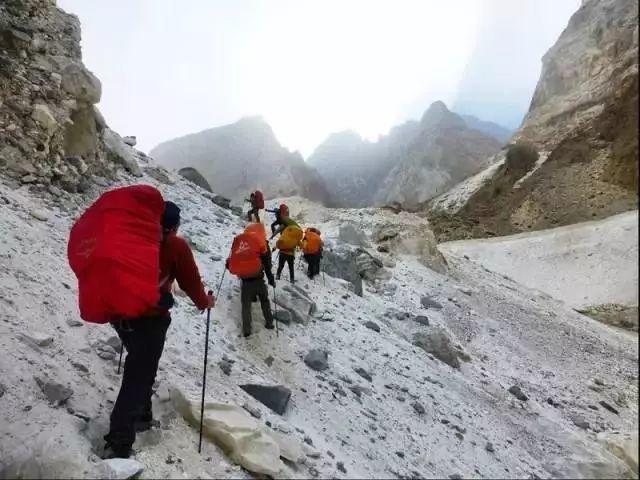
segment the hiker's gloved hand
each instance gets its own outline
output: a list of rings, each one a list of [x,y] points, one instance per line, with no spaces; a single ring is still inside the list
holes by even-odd
[[[207,296],[208,298],[208,302],[207,309],[211,309],[214,308],[216,300],[214,295],[212,293]]]
[[[229,268],[229,259],[227,258],[225,262],[225,269],[228,270]]]

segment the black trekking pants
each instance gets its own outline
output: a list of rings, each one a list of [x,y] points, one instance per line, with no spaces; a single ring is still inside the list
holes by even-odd
[[[171,321],[171,317],[148,317],[129,320],[112,324],[119,336],[127,352],[121,386],[119,393],[111,414],[109,432],[104,439],[116,449],[124,449],[131,448],[135,440],[135,422],[139,420],[150,421],[152,417],[151,405],[152,387],[155,381],[159,362],[164,346],[167,330]]]
[[[295,256],[291,254],[284,253],[280,250],[278,257],[278,262],[277,277],[280,278],[283,269],[286,262],[288,264],[290,277],[290,281],[294,282],[294,264]]]
[[[251,333],[252,314],[251,309],[254,298],[257,297],[260,302],[263,315],[265,319],[265,324],[270,325],[274,323],[269,300],[267,287],[263,278],[256,278],[254,279],[245,279],[241,280],[241,292],[242,326],[243,334],[247,335]]]
[[[249,223],[250,222],[260,222],[259,212],[259,208],[253,207],[248,211],[247,215]],[[256,217],[254,221],[252,217]]]
[[[320,274],[320,266],[321,256],[319,252],[315,254],[305,254],[304,257],[308,265],[307,274],[310,279],[313,279],[316,275]]]

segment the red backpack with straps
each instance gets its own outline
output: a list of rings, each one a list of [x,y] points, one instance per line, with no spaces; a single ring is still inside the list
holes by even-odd
[[[136,185],[115,189],[104,193],[84,212],[71,229],[67,249],[68,261],[78,280],[80,316],[84,321],[95,323],[105,323],[117,319],[138,317],[157,305],[160,297],[159,283],[161,231],[161,220],[164,209],[164,199],[156,188],[146,185]]]
[[[279,214],[281,218],[288,218],[289,216],[289,209],[287,205],[283,203],[284,204],[280,204],[279,209]]]
[[[263,194],[260,190],[256,190],[254,193],[255,203],[257,208],[260,209],[264,209],[265,205],[264,202],[264,198]]]

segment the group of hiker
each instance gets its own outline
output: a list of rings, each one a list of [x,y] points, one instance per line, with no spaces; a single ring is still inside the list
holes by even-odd
[[[164,200],[158,189],[145,185],[135,185],[106,192],[77,220],[71,231],[68,246],[68,260],[79,282],[79,302],[81,317],[87,322],[111,324],[127,352],[121,387],[110,417],[110,429],[105,438],[104,458],[128,458],[137,433],[154,426],[151,396],[168,328],[171,322],[170,309],[175,305],[171,287],[175,281],[200,311],[209,311],[216,305],[216,295],[212,291],[206,292],[189,243],[177,235],[180,224],[180,208],[172,202]],[[257,190],[250,195],[251,206],[247,219],[249,223],[243,232],[235,236],[224,267],[241,280],[242,333],[245,338],[251,335],[251,304],[256,301],[260,302],[267,329],[274,329],[274,319],[264,278],[274,289],[285,265],[289,266],[289,280],[295,282],[294,265],[296,250],[301,250],[308,265],[307,275],[312,279],[319,274],[323,244],[319,230],[311,227],[304,230],[290,217],[288,207],[284,203],[272,211],[277,219],[271,224],[271,235],[268,239],[265,226],[260,220],[259,211],[264,208],[264,196]],[[272,270],[272,253],[279,250],[277,273],[275,279]],[[269,242],[277,236],[275,246],[271,250]]]

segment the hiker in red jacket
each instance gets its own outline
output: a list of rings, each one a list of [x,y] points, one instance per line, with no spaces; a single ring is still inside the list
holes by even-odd
[[[172,202],[166,202],[162,222],[163,236],[160,251],[160,269],[159,280],[161,296],[158,306],[139,318],[115,321],[111,322],[127,351],[121,387],[110,418],[110,431],[105,437],[105,458],[128,458],[137,432],[147,430],[155,423],[152,416],[151,401],[152,390],[165,341],[166,333],[171,321],[169,310],[174,304],[171,288],[173,281],[177,281],[179,286],[201,311],[215,306],[215,297],[206,295],[191,249],[185,240],[176,235],[180,222],[180,208]]]

